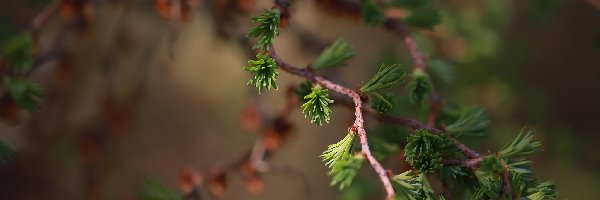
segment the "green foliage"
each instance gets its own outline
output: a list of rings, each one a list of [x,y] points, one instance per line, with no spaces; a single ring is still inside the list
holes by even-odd
[[[432,89],[431,83],[430,83],[426,74],[420,69],[416,69],[411,76],[411,81],[408,85],[407,89],[409,98],[412,103],[418,103],[423,104],[428,101],[428,96]]]
[[[390,0],[389,3],[391,6],[398,7],[419,8],[422,7],[428,4],[429,2],[429,0]]]
[[[273,88],[275,89],[279,88],[276,82],[279,73],[277,70],[277,66],[274,59],[267,54],[262,54],[260,53],[256,55],[257,59],[248,61],[249,66],[244,67],[244,71],[245,70],[255,75],[251,79],[247,84],[248,85],[254,84],[258,89],[259,95],[265,87],[268,91]]]
[[[303,98],[309,100],[301,105],[302,110],[306,118],[309,114],[311,117],[311,123],[322,126],[323,122],[329,123],[330,119],[331,110],[328,105],[334,102],[333,100],[329,99],[328,90],[323,88],[319,84],[315,84],[312,88],[310,93]]]
[[[1,140],[0,141],[0,166],[5,166],[11,162],[13,160],[15,152],[14,151],[8,144]]]
[[[32,64],[33,44],[33,37],[29,34],[22,34],[12,38],[7,41],[2,50],[2,57],[7,60],[8,65],[12,71],[18,74],[24,74],[30,69]]]
[[[493,176],[502,174],[504,170],[504,166],[501,159],[495,156],[491,155],[490,155],[483,158],[477,171],[477,175],[480,177],[493,177]]]
[[[344,154],[340,160],[335,164],[331,167],[331,169],[327,174],[332,177],[330,184],[332,186],[338,185],[339,190],[343,190],[346,187],[350,185],[364,162],[364,156],[361,154],[355,154],[353,157],[349,154]]]
[[[446,135],[438,135],[432,134],[425,130],[421,129],[416,131],[413,135],[410,135],[407,139],[408,142],[404,150],[406,159],[413,167],[415,169],[423,173],[427,173],[437,171],[442,165],[441,161],[443,155],[447,155],[455,152],[456,148],[451,140]]]
[[[141,188],[139,189],[138,194],[139,199],[146,200],[183,200],[184,196],[180,193],[172,190],[154,181],[149,180],[145,182]]]
[[[438,10],[431,7],[422,7],[417,9],[413,9],[411,15],[410,15],[403,20],[405,23],[411,26],[430,30],[433,30],[433,27],[438,24],[441,23],[441,16]]]
[[[511,188],[511,193],[518,197],[522,196],[526,189],[526,185],[523,178],[521,177],[526,176],[522,174],[509,172],[509,181]]]
[[[42,89],[38,85],[33,82],[26,79],[20,78],[14,78],[4,77],[4,86],[8,91],[10,95],[15,101],[19,107],[31,112],[38,108],[38,102],[40,98],[44,96]]]
[[[545,181],[547,182],[543,182],[532,188],[527,189],[527,192],[531,194],[527,196],[528,199],[533,200],[552,199],[557,197],[555,184],[551,181]]]
[[[443,181],[451,183],[458,184],[466,183],[466,179],[470,178],[471,177],[469,169],[464,166],[458,165],[444,165],[440,170],[440,175]]]
[[[490,177],[486,178],[480,179],[479,185],[473,192],[471,200],[491,200],[500,199],[501,197],[502,180],[498,177]]]
[[[399,64],[388,65],[382,64],[374,76],[364,85],[360,89],[361,92],[368,93],[374,92],[378,90],[389,88],[397,86],[401,84],[405,75],[404,70],[403,72]]]
[[[490,122],[487,114],[484,108],[478,107],[468,108],[458,109],[451,114],[456,116],[456,120],[450,124],[445,127],[448,132],[452,133],[452,136],[456,138],[463,136],[471,136],[469,137],[478,136],[483,136],[487,134],[487,130]]]
[[[355,132],[350,131],[342,140],[335,144],[332,144],[328,146],[327,150],[323,152],[323,154],[319,157],[323,158],[323,161],[326,161],[326,166],[327,166],[331,169],[337,168],[335,166],[339,164],[341,160],[345,158],[346,157],[351,157],[350,152],[352,147],[355,140],[356,134]]]
[[[517,137],[509,144],[502,148],[503,149],[499,152],[499,156],[503,158],[517,158],[529,156],[540,151],[541,143],[542,142],[534,140],[534,137],[531,131],[524,132],[526,129],[522,129]]]
[[[377,111],[382,114],[386,113],[392,108],[396,105],[393,94],[385,93],[382,95],[378,93],[374,92],[371,93],[372,98],[373,96],[371,103],[371,107]]]
[[[396,195],[394,199],[401,200],[418,200],[423,199],[421,191],[423,184],[420,180],[421,175],[409,170],[393,177],[392,176],[392,181],[394,188],[396,192]]]
[[[551,182],[545,182],[535,185],[529,184],[525,179],[523,174],[515,173],[509,173],[509,184],[511,187],[511,196],[506,196],[502,191],[503,182],[502,177],[498,176],[493,177],[481,178],[477,187],[473,191],[472,200],[482,200],[509,199],[513,199],[512,196],[520,197],[519,200],[534,200],[551,199],[556,198],[556,194],[555,185]],[[524,195],[529,195],[525,197]]]
[[[520,174],[531,175],[532,173],[531,168],[532,170],[532,164],[533,164],[531,160],[523,159],[521,160],[519,160],[509,161],[507,164],[511,172],[517,173]]]
[[[361,9],[362,20],[363,19],[365,23],[371,26],[375,26],[379,25],[383,23],[385,19],[385,14],[383,9],[374,2],[371,0],[364,0]]]
[[[265,9],[261,16],[252,18],[252,22],[260,23],[258,26],[249,30],[247,36],[252,37],[258,38],[257,43],[252,47],[256,49],[259,48],[263,50],[266,50],[272,45],[274,37],[279,35],[280,13],[278,9],[267,10]]]
[[[311,67],[315,70],[318,70],[335,67],[338,67],[342,65],[349,59],[353,57],[355,53],[353,49],[351,49],[349,45],[343,38],[339,38],[331,45],[323,50],[313,63]]]

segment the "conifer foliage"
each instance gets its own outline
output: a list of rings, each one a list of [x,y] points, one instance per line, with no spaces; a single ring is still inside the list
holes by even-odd
[[[453,107],[443,101],[432,81],[430,72],[442,74],[447,69],[428,64],[410,31],[436,31],[436,26],[442,22],[442,13],[428,0],[380,0],[327,1],[328,4],[341,4],[328,13],[359,17],[367,26],[384,28],[399,36],[406,45],[414,66],[402,66],[397,63],[383,63],[365,67],[365,71],[376,71],[368,80],[355,80],[356,88],[345,87],[327,78],[332,74],[320,74],[328,69],[344,67],[357,53],[351,43],[340,37],[321,51],[314,61],[306,63],[306,67],[294,67],[276,54],[274,42],[283,27],[290,23],[291,0],[274,0],[273,6],[249,20],[256,26],[247,30],[246,38],[254,42],[251,49],[256,51],[256,56],[243,68],[251,77],[247,84],[256,87],[260,95],[265,90],[277,90],[280,71],[306,79],[297,88],[291,87],[289,91],[300,96],[301,106],[294,95],[288,106],[302,111],[312,124],[320,126],[331,122],[332,112],[331,105],[338,104],[350,108],[354,113],[354,121],[349,125],[344,137],[336,143],[329,145],[320,156],[331,178],[330,185],[344,191],[353,186],[363,167],[373,169],[386,193],[387,199],[405,200],[448,199],[453,195],[475,200],[509,199],[536,200],[557,198],[556,185],[551,181],[541,181],[533,176],[531,157],[542,150],[542,143],[536,140],[532,131],[523,128],[512,141],[499,150],[485,149],[480,153],[468,147],[461,139],[468,137],[472,139],[489,134],[490,119],[483,108],[467,106]],[[0,84],[8,102],[30,112],[35,112],[44,94],[40,86],[28,78],[36,63],[36,37],[29,33],[23,33],[2,43],[0,47]],[[140,188],[139,195],[141,199],[199,199],[200,194],[198,190],[200,179],[195,177],[192,186],[184,187],[195,192],[193,198],[188,194],[181,194],[155,182],[148,182]],[[268,157],[291,132],[292,126],[286,117],[277,116],[266,130],[262,157]],[[256,155],[247,155],[239,167],[247,182],[253,184],[255,191],[259,191],[263,186],[259,179],[261,173],[270,169],[265,159],[256,161]],[[161,14],[167,18],[175,17],[171,11],[184,12],[176,14],[186,19],[192,9],[192,1],[185,1],[186,8],[177,10],[174,4],[158,0]],[[214,175],[207,179],[212,182],[209,187],[222,193],[226,190],[226,177],[224,172],[215,169]],[[9,144],[0,140],[0,167],[10,164],[16,154]],[[377,125],[375,121],[396,126],[394,130],[380,134],[367,130]],[[384,160],[399,159],[411,166],[389,166]],[[435,191],[429,181],[439,181],[445,191]],[[413,116],[398,116],[408,108],[418,113]],[[403,9],[402,16],[393,15],[399,9]],[[61,1],[61,5],[66,6],[71,1]],[[441,78],[448,83],[454,78]],[[395,171],[390,169],[406,169],[402,171]],[[413,104],[404,104],[400,99]],[[345,99],[337,100],[338,95]]]
[[[532,162],[526,158],[539,151],[540,143],[534,140],[531,132],[521,132],[514,140],[496,153],[480,154],[469,148],[457,139],[464,137],[487,135],[490,123],[484,109],[469,107],[457,109],[447,105],[429,125],[386,114],[398,104],[392,92],[407,80],[406,88],[408,100],[424,108],[434,92],[430,78],[418,48],[411,44],[409,50],[413,58],[421,60],[408,76],[399,64],[381,64],[375,74],[357,90],[348,89],[331,82],[315,73],[324,69],[343,66],[356,53],[344,39],[339,39],[322,51],[315,61],[305,69],[296,68],[287,64],[283,64],[284,60],[275,60],[267,55],[259,53],[256,60],[250,61],[251,66],[244,69],[255,74],[249,84],[255,83],[261,93],[262,88],[277,88],[275,81],[278,74],[276,64],[280,65],[283,71],[308,79],[295,91],[305,102],[300,106],[306,117],[310,116],[312,123],[318,125],[330,122],[331,114],[330,105],[335,102],[329,98],[329,92],[333,91],[352,98],[356,107],[368,99],[374,115],[381,121],[394,123],[408,127],[411,133],[405,140],[403,155],[413,170],[399,172],[393,176],[379,175],[389,198],[414,200],[427,199],[446,199],[449,193],[437,193],[432,189],[428,180],[428,176],[439,174],[444,185],[451,184],[464,187],[472,199],[538,199],[556,198],[555,188],[553,182],[539,182],[532,176],[531,167]],[[394,150],[383,154],[381,150],[392,149],[387,137],[369,136],[366,142],[359,132],[363,125],[361,112],[356,112],[357,119],[342,140],[328,146],[321,156],[329,170],[328,175],[332,177],[331,185],[343,190],[349,187],[364,164],[368,162],[375,171],[384,171],[377,160],[384,159]],[[373,26],[394,23],[403,23],[411,27],[432,30],[442,21],[438,11],[426,1],[391,1],[387,4],[373,1],[362,1],[360,13],[366,24]],[[260,38],[254,46],[264,50],[277,59],[272,45],[273,39],[279,32],[279,9],[289,12],[285,6],[277,6],[276,9],[264,11],[262,15],[252,20],[261,24],[249,31],[248,36]],[[413,11],[404,19],[386,18],[384,12],[385,7],[403,7]],[[406,37],[412,40],[405,29],[391,29]],[[358,137],[361,141],[360,151],[354,152],[353,147]],[[276,1],[277,5],[287,5],[280,1]]]
[[[279,74],[276,67],[275,60],[268,55],[260,53],[256,55],[256,60],[252,60],[248,61],[249,66],[244,67],[244,71],[245,70],[254,74],[250,81],[248,81],[247,85],[251,85],[254,84],[258,90],[259,95],[265,88],[269,90],[273,88],[276,89],[278,88],[276,81]]]
[[[311,118],[311,123],[321,126],[325,123],[329,123],[330,120],[331,110],[328,105],[335,102],[329,98],[328,90],[323,88],[319,84],[315,84],[311,89],[311,92],[303,98],[308,101],[301,105],[302,111],[306,114],[305,117],[310,116]]]

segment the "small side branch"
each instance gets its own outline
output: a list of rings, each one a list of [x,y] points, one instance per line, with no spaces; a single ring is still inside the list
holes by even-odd
[[[417,68],[425,70],[426,65],[425,58],[419,48],[416,42],[412,36],[407,32],[405,27],[403,23],[396,19],[391,18],[387,18],[385,22],[385,27],[391,31],[399,35],[403,40],[412,58],[413,62],[413,68],[417,69]]]

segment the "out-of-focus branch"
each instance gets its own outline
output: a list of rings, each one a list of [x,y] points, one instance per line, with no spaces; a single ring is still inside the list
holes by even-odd
[[[39,33],[43,27],[47,26],[46,25],[55,14],[58,13],[59,8],[58,3],[54,2],[48,6],[34,18],[31,24],[31,30],[33,35],[36,40],[39,35]]]
[[[299,101],[295,93],[295,87],[290,86],[286,91],[285,98],[285,103],[276,116],[267,120],[250,120],[260,124],[260,129],[263,133],[261,137],[256,141],[251,150],[238,160],[221,166],[216,165],[213,171],[206,175],[213,196],[219,196],[226,190],[226,173],[235,171],[239,171],[245,177],[248,190],[253,193],[259,193],[262,189],[262,182],[260,179],[261,174],[271,173],[291,175],[301,180],[304,191],[308,191],[308,184],[303,174],[297,170],[290,166],[271,163],[269,160],[272,154],[284,144],[282,143],[289,139],[293,131],[293,127],[288,118],[294,112],[292,112],[298,105]],[[191,186],[196,189],[189,189],[189,187],[183,187],[182,192],[188,196],[192,196],[192,192],[198,191],[200,187],[199,182]],[[254,115],[245,117],[259,117]]]

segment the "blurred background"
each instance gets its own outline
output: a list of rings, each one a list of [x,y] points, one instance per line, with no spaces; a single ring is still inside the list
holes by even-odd
[[[45,94],[36,112],[17,111],[12,105],[1,106],[0,139],[15,151],[12,161],[0,168],[0,199],[137,199],[140,186],[147,180],[153,180],[177,191],[182,184],[179,177],[181,169],[195,169],[203,178],[218,166],[237,161],[251,150],[261,133],[253,128],[248,116],[257,113],[264,118],[275,117],[284,103],[286,88],[299,84],[302,80],[284,73],[277,79],[281,89],[256,94],[256,88],[245,86],[250,77],[242,68],[253,55],[244,36],[246,30],[254,26],[249,19],[272,5],[271,1],[237,0],[212,0],[184,1],[176,16],[171,6],[148,0],[2,0],[0,4],[0,42],[33,29],[39,41],[35,48],[36,55],[52,55],[33,70],[29,77],[43,88]],[[543,180],[555,180],[560,199],[594,199],[600,196],[600,157],[598,124],[600,115],[600,1],[592,0],[431,0],[442,13],[442,23],[431,31],[411,30],[436,73],[444,74],[433,83],[448,104],[485,106],[491,118],[491,137],[467,142],[480,152],[495,151],[512,139],[523,126],[532,129],[543,144],[544,151],[533,158],[535,176]],[[227,175],[227,189],[222,199],[376,199],[384,194],[369,167],[364,167],[360,180],[367,185],[341,193],[329,185],[326,167],[318,156],[326,147],[342,138],[354,116],[345,107],[333,107],[332,123],[317,128],[296,109],[291,112],[290,121],[295,127],[291,138],[268,161],[293,168],[293,173],[268,173],[263,176],[262,192],[250,189],[243,176],[236,172]],[[339,37],[345,37],[357,53],[346,67],[329,71],[325,75],[346,86],[358,88],[382,62],[397,62],[410,67],[411,60],[401,39],[384,29],[365,25],[355,16],[333,15],[316,1],[293,1],[291,23],[275,41],[281,57],[296,66],[304,66],[316,57],[321,49]],[[399,114],[424,120],[408,103]],[[398,162],[388,161],[384,165],[391,169],[399,169]],[[400,100],[406,102],[405,91],[397,90]],[[46,21],[41,29],[36,30],[36,20]],[[204,199],[213,199],[206,190],[200,190]],[[367,121],[367,128],[374,128],[378,122]]]

